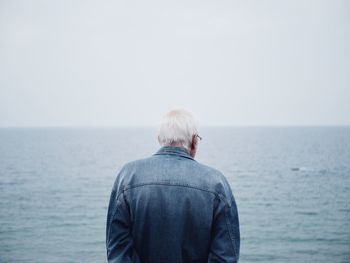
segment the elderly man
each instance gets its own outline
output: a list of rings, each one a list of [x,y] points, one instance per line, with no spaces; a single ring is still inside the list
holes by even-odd
[[[198,162],[194,160],[199,139],[196,122],[191,114],[184,110],[173,110],[165,115],[159,129],[158,140],[162,147],[155,154],[150,157],[125,164],[118,174],[111,193],[107,217],[106,242],[108,263],[120,263],[134,262],[151,263],[164,262],[168,263],[203,262],[237,262],[239,257],[240,241],[238,214],[234,197],[227,181],[221,172]]]

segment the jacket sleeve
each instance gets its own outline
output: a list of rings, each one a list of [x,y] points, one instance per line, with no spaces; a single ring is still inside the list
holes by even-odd
[[[133,241],[131,234],[131,223],[129,210],[126,202],[125,197],[123,192],[117,195],[116,191],[113,189],[110,198],[107,216],[106,234],[106,238],[107,258],[109,263],[131,263],[140,262],[139,258],[134,248]]]
[[[237,208],[235,200],[231,192],[230,193],[231,196],[228,201],[218,197],[216,200],[217,204],[216,208],[214,212],[214,223],[212,229],[212,235],[210,249],[208,259],[208,263],[234,263],[238,262],[239,258],[240,242],[240,238],[239,221]]]

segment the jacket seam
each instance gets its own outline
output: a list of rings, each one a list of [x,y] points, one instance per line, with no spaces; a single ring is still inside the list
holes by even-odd
[[[151,183],[146,183],[138,184],[127,186],[118,194],[117,198],[118,200],[119,195],[126,191],[136,188],[144,186],[153,185],[159,185],[174,186],[190,188],[202,191],[213,194],[213,195],[217,196],[220,200],[224,201],[226,205],[228,205],[228,201],[226,197],[219,193],[209,190],[185,184],[174,183],[160,182],[149,182]]]
[[[229,222],[228,216],[227,215],[229,207],[230,206],[226,206],[225,209],[225,215],[227,231],[228,231],[232,247],[235,254],[235,258],[237,259],[237,253],[234,242],[234,239],[231,232],[229,225],[232,225]]]
[[[109,219],[109,221],[107,221],[107,227],[108,225],[106,240],[106,244],[108,244],[110,237],[110,231],[112,222],[116,212],[117,211],[113,211],[113,213]],[[117,199],[117,192],[113,189],[111,194],[112,196],[114,191],[115,194],[114,199],[117,200],[116,197]],[[114,203],[114,200],[113,201]]]
[[[121,195],[121,193],[122,195],[124,191],[120,191],[122,192],[116,196],[115,199],[116,204],[115,211],[114,210],[110,220],[109,225],[108,233],[108,237],[110,236],[111,226],[112,223],[117,213],[120,212],[118,208],[117,207],[118,200]],[[121,204],[123,207],[125,210],[124,204]],[[126,200],[123,197],[124,201]]]

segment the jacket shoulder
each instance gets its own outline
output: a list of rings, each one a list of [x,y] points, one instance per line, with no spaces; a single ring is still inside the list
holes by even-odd
[[[201,163],[197,163],[201,168],[203,172],[201,173],[203,177],[209,180],[208,184],[212,191],[216,193],[223,199],[229,203],[232,195],[232,193],[230,185],[225,175],[219,170],[210,166]]]
[[[223,173],[217,169],[201,163],[197,161],[193,161],[184,163],[181,169],[189,171],[190,176],[177,174],[178,178],[175,179],[181,184],[189,185],[214,193],[229,203],[229,201],[232,195],[229,183]],[[117,195],[127,187],[131,185],[137,184],[141,181],[147,180],[146,177],[151,178],[153,182],[155,177],[153,177],[156,167],[162,167],[159,163],[159,159],[155,158],[152,156],[150,157],[130,161],[124,164],[118,173],[115,182],[114,189],[117,193]],[[173,166],[168,167],[174,169],[179,168],[178,164]],[[146,176],[148,173],[150,176]]]
[[[146,157],[148,158],[144,158],[138,159],[124,163],[124,165],[115,173],[117,174],[115,180],[113,188],[113,190],[117,192],[117,193],[124,189],[130,182],[132,176],[135,174],[150,163],[151,159],[150,157]]]

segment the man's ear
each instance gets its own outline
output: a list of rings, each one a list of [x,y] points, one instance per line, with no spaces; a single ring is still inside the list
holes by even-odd
[[[195,148],[196,144],[195,142],[196,138],[196,135],[192,135],[191,147],[192,149]]]
[[[196,152],[197,148],[196,141],[196,135],[193,135],[192,138],[190,150],[190,154],[194,159]]]

